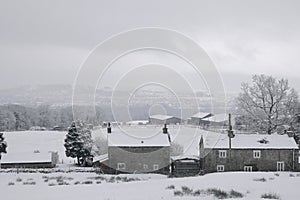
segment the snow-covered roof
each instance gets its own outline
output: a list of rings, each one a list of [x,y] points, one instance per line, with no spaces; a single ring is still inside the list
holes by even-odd
[[[161,120],[165,120],[173,118],[173,116],[165,115],[151,115],[149,118]]]
[[[102,162],[103,162],[107,160],[108,160],[108,154],[102,154],[104,155],[94,156],[93,158],[93,162],[99,162],[97,161]]]
[[[227,114],[223,113],[224,114],[217,114],[206,118],[203,120],[214,122],[224,122],[228,120],[228,118]]]
[[[2,154],[1,164],[12,163],[35,163],[52,162],[51,155],[51,153],[50,152],[38,153],[31,152],[13,153],[9,152],[6,154]]]
[[[293,138],[286,135],[272,134],[273,135],[251,134],[236,134],[231,143],[232,145],[232,149],[298,149],[298,146]],[[211,147],[207,146],[205,147],[214,148],[229,148],[229,139],[227,135],[228,134],[222,134],[222,135],[215,144],[211,144]]]
[[[126,125],[145,125],[149,123],[149,121],[147,120],[133,120],[135,121],[130,121],[126,122]]]
[[[185,126],[181,126],[178,130],[172,129],[170,126],[169,131],[173,142],[181,144],[184,148],[183,156],[188,156],[199,155],[199,142],[202,135],[204,142],[204,148],[228,148],[229,144],[228,137],[226,133],[219,133],[201,129],[199,128]],[[294,140],[294,139],[285,135],[271,134],[273,135],[253,134],[236,134],[232,141],[232,148],[239,149],[298,149],[298,146]],[[263,139],[270,141],[266,144],[262,144],[258,142]]]
[[[195,114],[191,117],[193,118],[197,118],[201,119],[206,118],[212,115],[211,113],[201,112],[199,112]]]
[[[65,154],[64,140],[66,136],[66,132],[56,131],[17,131],[15,132],[5,132],[4,135],[6,141],[8,145],[7,150],[7,154],[2,154],[2,161],[7,158],[7,161],[11,161],[15,160],[22,161],[36,161],[40,160],[42,161],[51,159],[49,152],[58,152],[60,160],[64,159],[64,162],[73,162],[73,158],[67,158]],[[41,153],[33,153],[38,151]]]
[[[108,134],[108,146],[130,147],[151,146],[170,146],[169,137],[168,139],[168,134],[163,134],[162,132],[162,128],[161,126],[158,130],[158,127],[154,128],[142,127],[113,127],[112,129],[112,133]]]
[[[193,155],[181,155],[179,156],[172,156],[171,158],[173,161],[180,160],[188,159],[199,160],[199,156]]]

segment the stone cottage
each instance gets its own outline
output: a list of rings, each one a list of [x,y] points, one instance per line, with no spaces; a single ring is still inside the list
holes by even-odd
[[[149,133],[149,130],[136,128],[136,129],[128,131],[123,130],[119,127],[115,127],[113,130],[110,126],[107,128],[108,140],[108,160],[106,161],[108,168],[112,169],[117,173],[121,172],[128,173],[144,173],[151,172],[167,174],[169,173],[169,166],[171,161],[170,156],[170,136],[168,132],[168,128],[165,126],[161,131]]]
[[[225,134],[221,134],[219,138],[213,142],[211,140],[209,145],[205,144],[204,140],[200,141],[199,147],[201,164],[203,170],[207,173],[213,172],[234,171],[295,171],[299,170],[299,164],[298,160],[299,154],[299,150],[298,146],[293,138],[286,135],[272,134],[274,135],[248,134],[236,134],[235,137],[231,138],[231,149],[229,143],[230,138]]]

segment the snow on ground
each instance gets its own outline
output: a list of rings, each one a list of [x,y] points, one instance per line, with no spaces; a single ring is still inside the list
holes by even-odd
[[[13,159],[16,160],[30,160],[28,156],[44,155],[51,151],[58,152],[59,156],[59,162],[68,163],[74,163],[74,159],[68,158],[65,155],[64,141],[66,132],[53,131],[19,131],[17,132],[5,132],[4,135],[6,141],[8,145],[7,150],[7,154],[2,154],[2,159],[3,163],[6,159],[8,161]],[[36,151],[41,153],[33,153]]]
[[[300,173],[280,172],[281,173],[267,172],[239,172],[223,173],[208,174],[203,176],[184,178],[167,178],[166,176],[149,174],[139,175],[122,175],[116,176],[104,175],[99,175],[92,173],[50,173],[52,174],[30,173],[0,173],[0,182],[1,196],[6,200],[28,199],[33,200],[42,200],[65,199],[79,200],[89,198],[103,200],[138,200],[149,199],[153,200],[162,199],[217,199],[213,195],[203,194],[199,196],[189,196],[191,195],[177,196],[173,195],[175,191],[182,191],[183,186],[187,187],[195,191],[199,189],[205,190],[213,188],[217,188],[228,192],[232,190],[242,193],[244,197],[238,199],[261,199],[261,195],[267,193],[273,193],[278,195],[283,200],[298,200],[300,195],[298,188],[300,181]],[[62,182],[70,185],[58,185],[57,180],[59,176],[65,177]],[[175,189],[168,189],[166,188],[174,185]],[[131,178],[132,182],[125,182],[121,180],[129,180]],[[34,181],[35,185],[28,185]]]
[[[114,176],[104,175],[105,179],[95,178],[101,176],[91,172],[68,172],[73,166],[67,163],[73,163],[73,159],[65,157],[63,144],[66,132],[46,131],[26,131],[22,132],[9,132],[4,134],[8,143],[8,152],[12,152],[16,153],[26,151],[31,152],[38,150],[41,152],[54,151],[58,151],[61,160],[64,160],[64,164],[57,167],[50,173],[23,173],[9,172],[9,170],[0,170],[0,196],[7,200],[30,199],[30,200],[41,199],[49,200],[58,199],[79,199],[94,198],[106,200],[117,200],[166,199],[216,199],[214,196],[204,193],[199,196],[174,196],[174,192],[182,191],[181,187],[186,186],[194,191],[199,190],[203,191],[212,188],[218,188],[227,192],[233,189],[243,194],[243,199],[260,199],[261,195],[269,192],[278,194],[282,200],[298,200],[300,195],[298,188],[300,184],[300,173],[284,172],[277,173],[271,172],[256,172],[248,173],[244,172],[220,173],[208,174],[204,176],[184,178],[170,178],[160,175],[121,175],[124,177],[131,178],[132,182],[124,182],[122,178],[117,178]],[[205,137],[207,143],[216,141],[221,135],[219,134],[189,127],[173,127],[169,126],[169,131],[173,140],[185,146],[185,155],[193,155],[198,152],[198,145],[201,134]],[[106,129],[100,129],[93,132],[93,137],[102,137],[106,138]],[[160,131],[162,127],[161,126],[142,128],[152,134],[156,129]],[[123,127],[131,134],[135,133],[136,127]],[[174,186],[174,189],[165,189],[170,186]],[[62,170],[66,170],[66,173],[61,173]],[[55,169],[61,170],[56,173]],[[112,176],[114,181],[110,181]]]

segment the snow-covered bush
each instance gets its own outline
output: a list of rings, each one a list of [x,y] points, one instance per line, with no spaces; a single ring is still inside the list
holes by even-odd
[[[266,199],[281,199],[280,196],[274,193],[264,193],[266,194],[262,194],[261,197],[261,198]]]
[[[171,156],[177,156],[182,155],[184,150],[182,145],[178,144],[179,143],[172,142],[171,145]]]

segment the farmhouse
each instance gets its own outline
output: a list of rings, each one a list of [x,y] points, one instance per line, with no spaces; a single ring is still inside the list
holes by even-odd
[[[200,152],[199,152],[203,170],[207,173],[213,172],[230,171],[294,171],[299,170],[299,165],[298,160],[299,154],[299,150],[298,146],[293,138],[286,135],[272,134],[274,135],[248,134],[236,134],[234,138],[231,139],[231,148],[229,148],[229,137],[225,134],[221,134],[217,141],[210,141],[210,144],[206,146],[205,142],[202,140],[199,145]]]
[[[163,115],[153,115],[149,117],[149,123],[152,124],[160,124],[158,125],[167,124],[179,124],[183,121],[181,119],[173,116]]]
[[[162,131],[149,133],[146,129],[137,129],[133,132],[131,131],[127,132],[119,127],[115,127],[113,130],[109,125],[107,129],[108,139],[108,157],[106,169],[110,169],[112,173],[123,173],[121,172],[130,173],[145,173],[149,172],[162,173],[166,174],[169,173],[170,157],[170,136],[168,132],[168,128],[165,126]],[[102,169],[105,171],[105,168]]]

